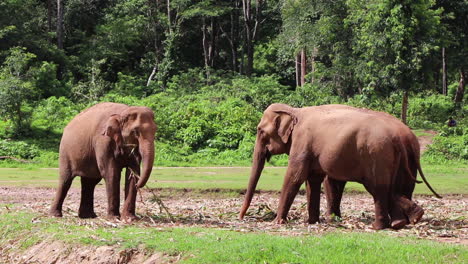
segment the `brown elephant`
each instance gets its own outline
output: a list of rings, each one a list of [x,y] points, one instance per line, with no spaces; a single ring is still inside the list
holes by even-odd
[[[122,215],[124,219],[131,220],[136,219],[135,208],[137,189],[143,187],[147,182],[152,170],[154,159],[154,139],[157,128],[152,110],[146,107],[137,107],[114,103],[100,103],[85,110],[79,114],[66,126],[61,140],[59,154],[59,184],[55,199],[50,210],[50,215],[62,217],[62,205],[74,177],[81,176],[81,201],[79,209],[79,218],[91,218],[96,217],[93,206],[95,186],[104,178],[108,202],[107,216],[112,219],[120,217],[119,207],[120,199],[120,182],[122,169],[126,167],[125,182],[125,200]],[[140,163],[143,163],[142,170],[140,178]]]
[[[418,170],[426,184],[436,197],[441,198],[433,189],[426,180],[422,171],[420,164],[420,146],[417,138],[409,127],[393,116],[383,112],[378,112],[365,109],[359,109],[371,115],[377,115],[378,118],[382,118],[393,124],[392,129],[392,135],[397,135],[405,147],[401,150],[400,161],[400,165],[395,180],[393,192],[394,198],[392,199],[390,211],[391,223],[391,227],[395,229],[399,229],[410,223],[415,224],[420,220],[424,213],[422,208],[412,201],[412,195],[417,181],[413,180],[417,177]],[[327,202],[327,214],[330,220],[335,216],[341,217],[340,204],[346,181],[339,181],[326,177],[324,181],[324,186]],[[343,107],[350,107],[348,106],[340,106]]]
[[[266,109],[257,129],[257,135],[253,158],[252,172],[239,219],[243,218],[251,202],[254,192],[265,162],[272,155],[285,153],[289,155],[289,163],[281,193],[276,220],[277,223],[284,223],[291,205],[302,183],[306,182],[306,190],[308,205],[308,223],[316,223],[319,219],[319,208],[321,183],[326,175],[331,179],[340,182],[353,181],[362,183],[374,198],[375,212],[375,220],[372,226],[376,229],[382,229],[390,226],[390,213],[393,207],[398,207],[399,202],[398,190],[412,191],[412,187],[397,187],[398,182],[414,185],[415,178],[407,173],[399,173],[404,153],[405,143],[399,135],[395,134],[394,123],[388,121],[386,116],[379,116],[373,111],[340,105],[328,105],[300,108],[293,108],[284,104],[272,104]],[[407,177],[404,179],[397,179],[397,177]],[[399,207],[397,212],[404,210]]]

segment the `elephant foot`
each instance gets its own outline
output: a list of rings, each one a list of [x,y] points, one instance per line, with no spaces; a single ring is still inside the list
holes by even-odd
[[[126,223],[131,223],[139,220],[140,218],[138,217],[134,214],[124,214],[123,213],[122,218]]]
[[[49,215],[55,217],[61,217],[63,216],[61,211],[57,210],[50,210]]]
[[[273,223],[275,223],[279,225],[286,224],[287,222],[287,220],[283,218],[277,217],[273,220]]]
[[[107,220],[112,221],[116,221],[120,220],[120,215],[110,214],[109,213],[106,217]]]
[[[408,217],[410,221],[411,224],[415,224],[418,223],[424,214],[424,211],[420,206],[416,205],[412,208],[412,209],[408,215]]]
[[[388,221],[379,220],[375,220],[373,224],[372,225],[372,229],[377,230],[382,230],[389,227],[390,226],[388,222]]]
[[[307,224],[315,224],[320,222],[318,217],[312,217],[314,218],[309,218],[304,222]]]
[[[339,215],[332,213],[328,213],[326,217],[326,221],[327,223],[331,223],[340,222],[342,218],[341,219],[341,215]]]
[[[90,218],[95,218],[98,216],[92,211],[88,212],[79,212],[78,216],[80,217],[78,218],[85,218],[83,219]]]
[[[391,224],[391,228],[397,230],[402,228],[408,224],[408,221],[405,219],[396,219],[398,220],[393,220]]]

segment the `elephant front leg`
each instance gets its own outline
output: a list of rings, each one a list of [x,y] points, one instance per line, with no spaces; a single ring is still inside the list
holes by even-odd
[[[324,177],[325,176],[321,175],[316,177],[310,176],[307,178],[306,185],[307,204],[308,208],[308,216],[307,223],[309,224],[313,224],[319,222],[320,210],[320,202],[321,184],[323,180]]]
[[[136,179],[135,177],[131,177],[131,173],[129,169],[127,167],[126,171],[125,180],[125,199],[122,214],[123,219],[126,221],[131,222],[138,219],[135,212],[136,210],[136,200],[137,192],[136,183]],[[135,172],[139,174],[138,168]]]
[[[335,221],[334,217],[341,217],[340,205],[342,197],[346,183],[346,181],[340,181],[329,178],[331,177],[326,177],[324,184],[325,191],[327,202],[327,217],[329,221]]]
[[[108,202],[108,206],[107,217],[110,219],[118,219],[120,216],[119,208],[120,204],[120,197],[119,199],[120,191],[120,175],[121,171],[116,168],[109,168],[109,172],[105,178],[106,184],[106,189]]]
[[[298,192],[300,187],[306,179],[308,175],[308,166],[305,166],[304,161],[300,162],[295,162],[290,159],[289,164],[282,188],[276,219],[274,221],[278,224],[283,224],[287,222],[287,216],[294,199]]]

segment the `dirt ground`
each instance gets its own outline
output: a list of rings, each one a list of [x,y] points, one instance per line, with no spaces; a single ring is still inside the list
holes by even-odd
[[[345,193],[342,203],[342,220],[335,223],[327,223],[322,219],[323,224],[307,225],[303,223],[306,216],[306,200],[303,194],[297,196],[289,214],[290,221],[287,225],[279,226],[271,222],[274,218],[279,196],[278,192],[262,192],[255,195],[247,215],[244,221],[238,220],[238,214],[244,198],[241,194],[233,198],[225,198],[214,190],[203,193],[184,190],[154,190],[144,189],[138,198],[137,213],[142,219],[132,224],[150,227],[170,227],[189,226],[212,227],[239,231],[243,232],[254,231],[268,232],[289,235],[314,234],[321,234],[332,231],[351,232],[359,231],[374,232],[370,227],[374,217],[374,210],[372,198],[369,194]],[[468,196],[458,195],[444,196],[443,200],[429,196],[416,195],[414,199],[426,211],[420,222],[397,231],[389,230],[384,231],[396,236],[415,236],[421,238],[445,242],[468,245]],[[55,190],[51,188],[10,188],[0,187],[0,203],[16,204],[16,210],[29,210],[37,213],[46,218]],[[64,204],[64,218],[76,218],[80,199],[80,190],[71,188]],[[94,221],[98,223],[109,224],[104,217],[107,206],[104,188],[99,186],[96,190],[95,205],[95,210],[99,217],[99,220],[80,220],[83,221]],[[321,199],[321,212],[323,216],[327,204],[323,193]],[[114,226],[127,225],[127,223],[117,221],[110,223]]]
[[[74,187],[70,190],[64,204],[64,222],[92,227],[105,226],[117,228],[126,225],[133,225],[150,228],[181,227],[208,227],[241,232],[265,232],[273,234],[296,236],[301,235],[318,235],[333,231],[346,232],[377,232],[370,228],[374,215],[372,198],[367,194],[345,193],[342,203],[342,220],[335,223],[325,223],[324,218],[320,224],[308,225],[303,223],[306,216],[306,199],[302,193],[297,196],[289,214],[289,224],[279,226],[271,222],[274,218],[279,196],[278,192],[262,192],[255,195],[247,215],[244,221],[238,220],[238,213],[244,198],[240,193],[233,198],[229,198],[219,190],[201,191],[179,190],[154,190],[144,189],[138,197],[137,212],[141,219],[130,224],[118,220],[110,222],[105,218],[106,204],[105,189],[99,185],[95,194],[95,210],[98,215],[98,219],[78,219],[77,214],[80,198],[80,190]],[[11,263],[78,263],[142,263],[146,264],[159,263],[177,263],[181,256],[171,256],[159,253],[150,253],[137,249],[124,250],[110,246],[82,246],[70,245],[57,241],[44,241],[24,251],[19,251],[13,242],[5,246],[0,245],[0,262]],[[388,229],[382,232],[395,236],[409,236],[449,243],[468,245],[468,196],[453,195],[438,199],[428,196],[416,196],[414,200],[424,208],[425,214],[420,222],[397,231]],[[45,219],[56,190],[49,188],[34,188],[0,187],[0,204],[13,204],[13,206],[1,208],[0,212],[14,210],[35,212],[40,215],[32,221]],[[325,209],[325,198],[322,193],[321,202],[322,216]]]

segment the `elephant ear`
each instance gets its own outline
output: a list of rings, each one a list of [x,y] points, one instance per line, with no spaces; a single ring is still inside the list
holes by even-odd
[[[120,116],[118,115],[112,115],[107,121],[103,132],[102,135],[108,136],[112,138],[116,143],[118,147],[121,147],[123,142],[121,133]]]
[[[291,113],[286,111],[276,111],[274,112],[279,114],[275,119],[275,124],[279,135],[281,139],[284,144],[288,144],[287,143],[297,121],[296,117]]]

